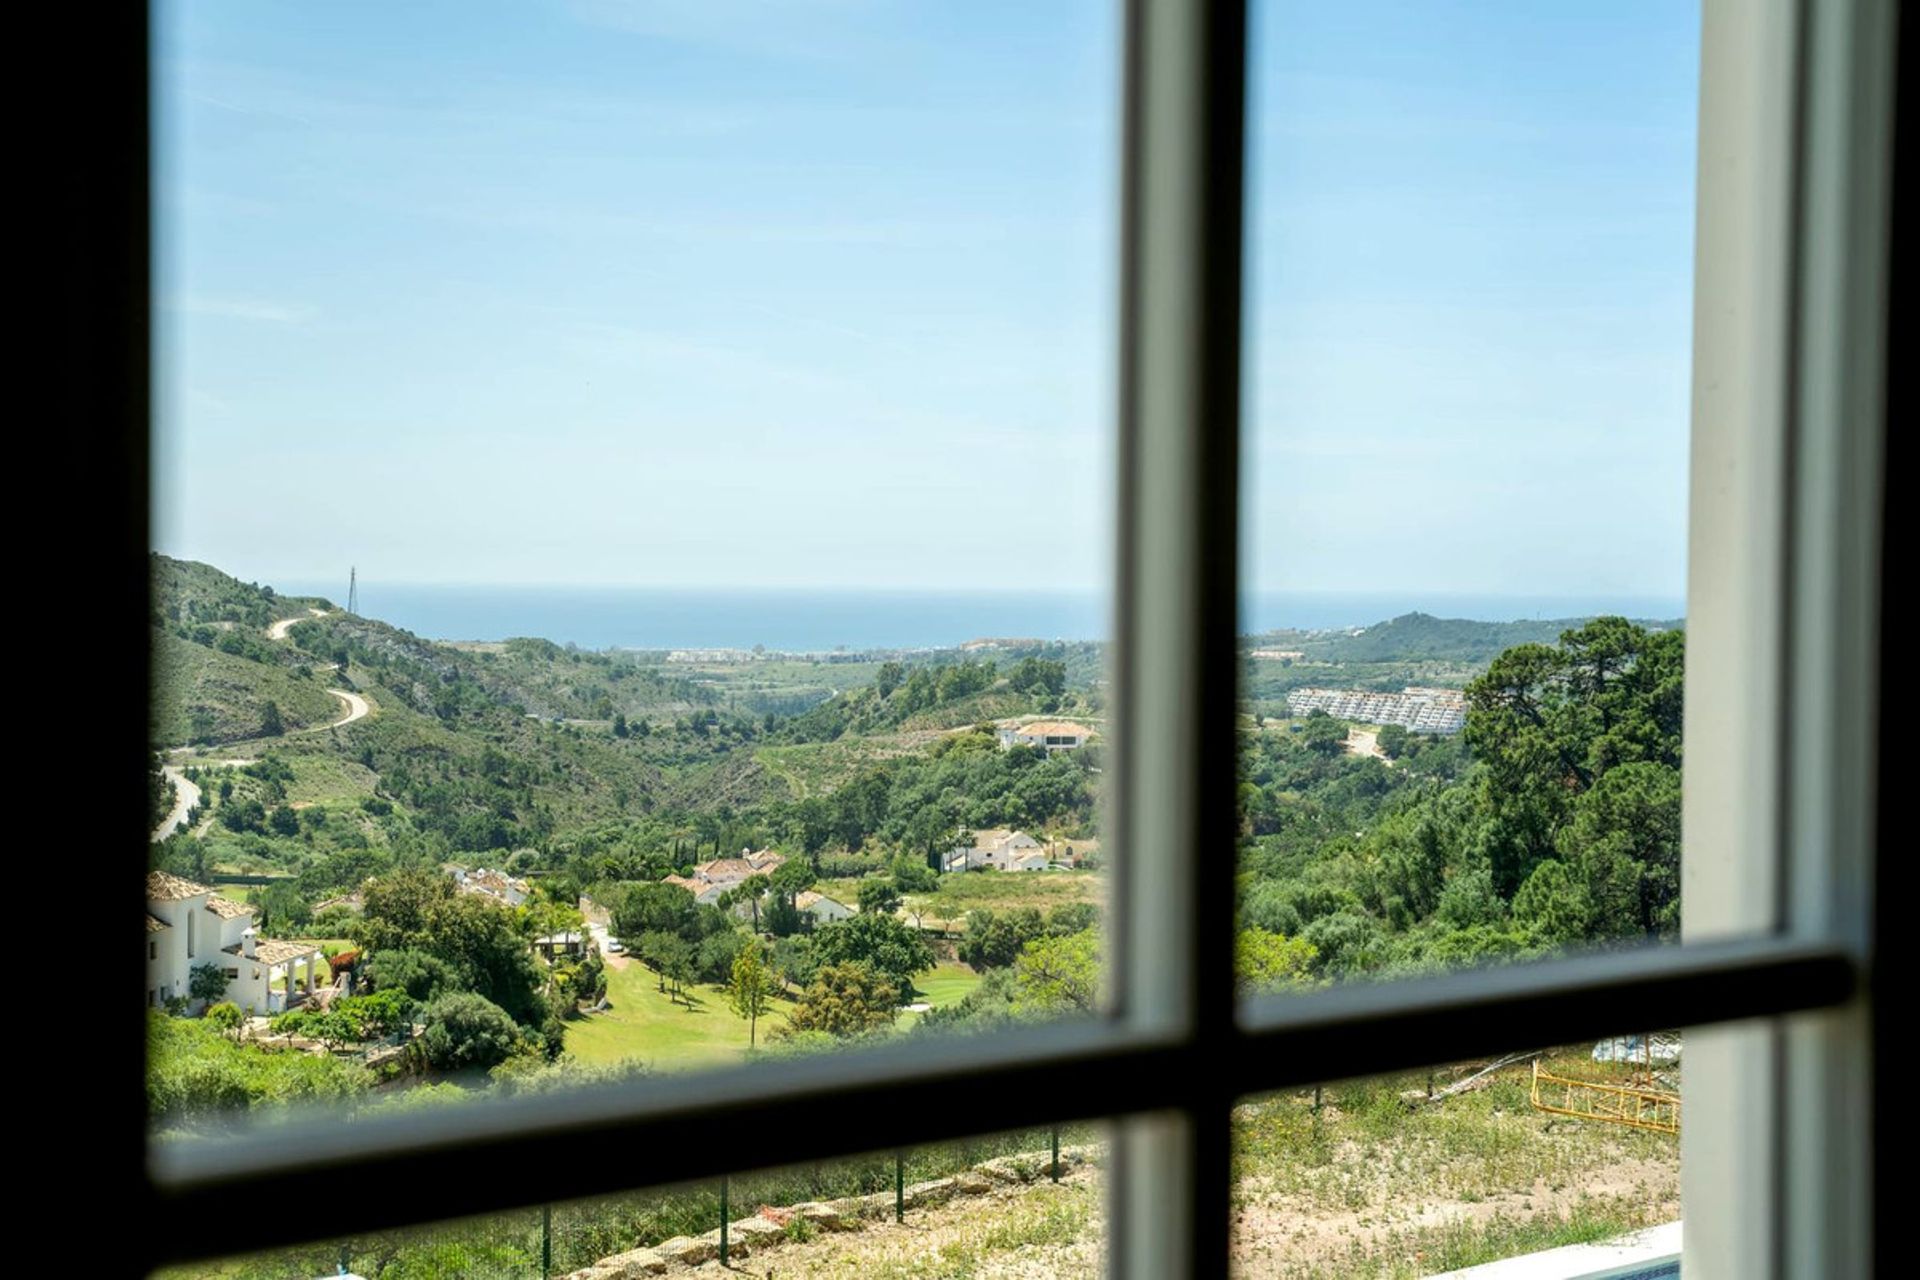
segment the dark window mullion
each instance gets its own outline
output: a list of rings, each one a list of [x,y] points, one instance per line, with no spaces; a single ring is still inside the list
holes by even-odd
[[[1233,950],[1237,683],[1238,473],[1245,7],[1241,0],[1131,0],[1128,13],[1127,114],[1124,190],[1119,600],[1115,859],[1125,865],[1111,912],[1123,1017],[1134,1030],[1183,1040],[1198,1063],[1222,1064],[1235,1057]],[[1173,1111],[1121,1128],[1113,1181],[1113,1270],[1117,1275],[1167,1277],[1223,1275],[1227,1265],[1231,1086],[1225,1070],[1211,1065],[1185,1072]]]

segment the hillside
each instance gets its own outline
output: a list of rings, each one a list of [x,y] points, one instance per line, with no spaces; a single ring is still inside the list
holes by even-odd
[[[155,632],[155,667],[156,695],[149,719],[151,740],[158,746],[226,743],[262,736],[269,703],[275,708],[286,730],[297,730],[338,720],[341,704],[326,692],[326,671],[259,661],[188,641],[169,631]]]
[[[1301,650],[1309,660],[1351,664],[1426,662],[1441,662],[1483,667],[1506,649],[1523,643],[1554,644],[1562,634],[1586,624],[1590,617],[1494,622],[1437,617],[1417,611],[1352,632],[1278,632],[1259,637],[1258,644]],[[1656,622],[1643,620],[1638,624],[1653,629],[1674,629],[1681,625],[1678,621]]]

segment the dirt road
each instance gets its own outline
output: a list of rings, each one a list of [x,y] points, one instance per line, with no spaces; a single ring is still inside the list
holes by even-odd
[[[305,618],[295,617],[275,621],[267,627],[266,634],[269,639],[277,641],[287,641],[289,629],[296,623],[309,620]],[[310,607],[309,614],[315,618],[327,616],[327,611]]]
[[[313,727],[299,732],[313,733],[340,727],[365,718],[370,712],[369,704],[362,695],[338,689],[328,689],[329,693],[346,704],[347,714],[341,719],[326,725]]]
[[[176,801],[173,808],[154,831],[152,837],[153,842],[165,840],[184,822],[189,811],[199,804],[201,793],[199,787],[192,782],[178,769],[171,765],[163,765],[162,772],[173,784],[176,790]]]

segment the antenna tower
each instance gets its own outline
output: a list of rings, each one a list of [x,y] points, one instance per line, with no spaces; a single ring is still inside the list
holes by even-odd
[[[357,586],[357,567],[350,567],[350,578],[347,605],[347,612],[354,615],[358,615]]]

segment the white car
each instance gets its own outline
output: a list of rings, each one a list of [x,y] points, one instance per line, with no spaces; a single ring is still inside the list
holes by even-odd
[[[624,953],[626,949],[623,943],[616,939],[610,939],[606,945],[606,949],[609,954],[620,954]]]

